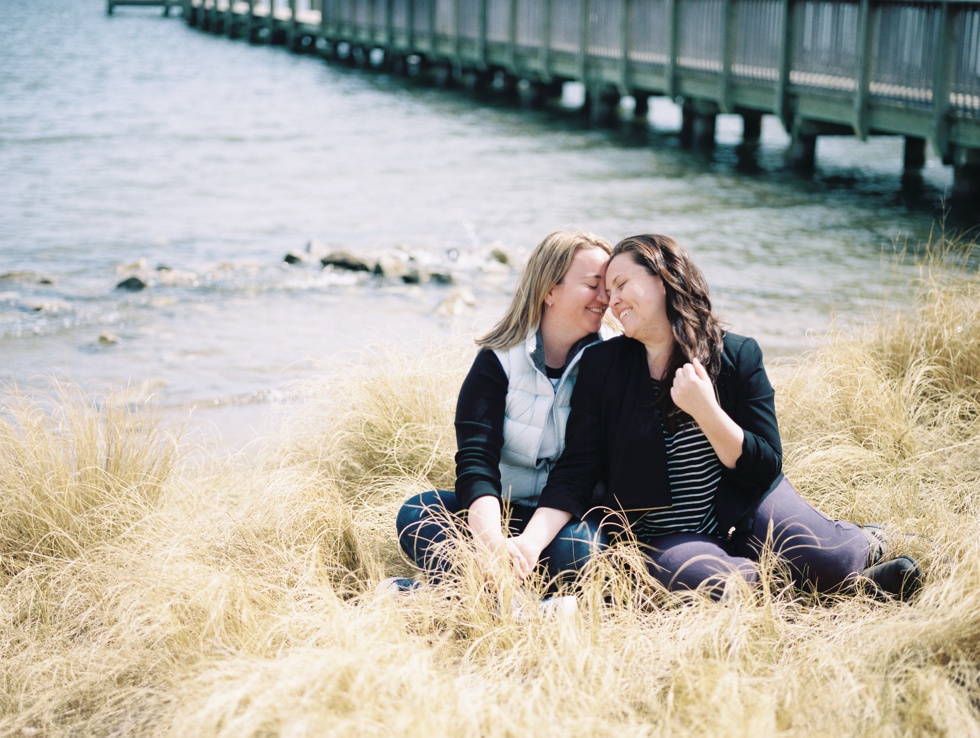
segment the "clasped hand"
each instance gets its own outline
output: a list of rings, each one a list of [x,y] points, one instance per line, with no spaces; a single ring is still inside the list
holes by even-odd
[[[676,406],[696,420],[706,411],[714,407],[717,403],[712,382],[707,371],[698,359],[694,358],[691,362],[685,364],[677,369],[671,389],[671,398]]]
[[[488,546],[484,549],[488,554],[484,571],[491,580],[498,580],[498,577],[508,577],[513,576],[517,584],[521,584],[524,580],[533,570],[537,563],[538,555],[519,537],[501,537],[496,543]]]

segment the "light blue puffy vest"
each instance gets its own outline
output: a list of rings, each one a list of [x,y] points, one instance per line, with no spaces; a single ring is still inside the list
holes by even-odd
[[[539,337],[536,332],[530,334],[524,342],[506,350],[494,350],[508,379],[500,468],[503,497],[515,503],[532,506],[536,504],[550,472],[564,448],[564,438],[574,383],[584,346],[570,359],[568,367],[555,388],[546,375],[543,348],[539,344]]]

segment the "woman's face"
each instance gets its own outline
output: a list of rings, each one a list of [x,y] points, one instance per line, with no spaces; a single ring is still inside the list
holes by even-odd
[[[658,343],[670,339],[672,335],[666,311],[666,292],[662,279],[653,275],[644,267],[637,264],[630,253],[616,255],[609,263],[606,273],[606,286],[609,298],[609,306],[623,327],[625,335],[645,343]]]
[[[553,287],[546,297],[549,325],[554,325],[567,334],[581,337],[598,331],[608,304],[604,281],[608,255],[602,248],[582,248],[577,251],[561,283]]]

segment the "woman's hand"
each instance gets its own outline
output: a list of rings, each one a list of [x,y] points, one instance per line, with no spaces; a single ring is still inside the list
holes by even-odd
[[[508,538],[506,542],[507,550],[519,582],[524,580],[533,570],[537,563],[537,559],[539,555],[529,551],[522,541],[520,536],[513,538]]]
[[[481,537],[474,539],[477,545],[479,566],[488,580],[498,582],[505,578],[513,576],[519,585],[533,569],[535,563],[529,563],[524,552],[516,543],[516,539],[505,535],[502,529],[492,530],[483,531]]]
[[[674,403],[678,408],[698,421],[708,413],[715,411],[718,405],[714,390],[713,384],[706,370],[698,359],[694,358],[692,362],[687,363],[677,369],[671,389],[671,397]]]
[[[695,358],[677,370],[671,390],[671,397],[678,408],[690,415],[701,429],[721,462],[726,468],[734,469],[741,455],[745,432],[725,412],[719,404],[709,375],[699,360]]]
[[[534,569],[537,565],[541,554],[541,549],[528,539],[526,535],[522,534],[514,538],[509,539],[509,543],[517,552],[519,556],[515,559],[518,571],[522,577],[527,577]]]

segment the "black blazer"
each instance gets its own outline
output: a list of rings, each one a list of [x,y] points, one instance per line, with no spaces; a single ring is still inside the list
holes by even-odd
[[[598,500],[599,506],[625,513],[630,524],[651,509],[671,506],[665,443],[643,344],[620,336],[587,349],[579,365],[579,374],[571,402],[571,412],[566,430],[566,446],[541,495],[539,506],[561,509],[580,519],[595,503],[592,493],[597,483],[604,482],[605,488]],[[721,371],[715,383],[720,406],[744,431],[743,451],[733,470],[725,469],[715,497],[716,514],[723,536],[730,538],[736,525],[781,479],[782,452],[774,404],[774,392],[764,368],[761,350],[755,340],[729,333],[724,336]]]

